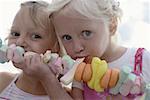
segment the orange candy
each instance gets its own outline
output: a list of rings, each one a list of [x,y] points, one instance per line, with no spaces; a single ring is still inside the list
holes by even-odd
[[[100,82],[100,86],[105,89],[107,89],[109,84],[110,79],[112,70],[110,69],[108,69],[102,78]]]
[[[109,88],[111,88],[115,86],[116,86],[117,81],[119,80],[119,76],[120,70],[115,68],[113,68],[112,71],[109,83]]]
[[[92,60],[92,56],[89,56],[85,58],[84,62],[80,63],[77,68],[75,74],[74,78],[76,78],[74,79],[80,82],[82,79],[85,83],[86,82],[90,81],[93,73],[92,70],[91,62]],[[100,83],[99,83],[101,87],[105,89],[114,87],[116,84],[119,78],[119,73],[120,73],[119,69],[114,68],[112,69],[107,69],[106,73],[104,75],[100,81]]]
[[[84,71],[86,63],[85,62],[81,62],[78,66],[75,72],[75,77],[74,75],[75,80],[80,81],[82,80],[83,71]]]
[[[82,78],[84,82],[88,82],[91,78],[92,76],[92,71],[91,64],[86,64],[85,66],[85,70],[84,70]]]

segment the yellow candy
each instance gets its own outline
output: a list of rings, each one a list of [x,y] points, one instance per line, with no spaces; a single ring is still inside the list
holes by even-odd
[[[94,87],[97,92],[101,92],[105,90],[100,86],[100,81],[104,74],[106,73],[107,69],[107,65],[106,61],[102,60],[100,63],[99,67],[98,65],[97,73],[95,79]]]
[[[90,81],[87,83],[90,88],[93,89],[94,89],[94,83],[96,75],[97,70],[100,60],[99,58],[95,57],[94,56],[91,63],[92,69],[92,73],[93,73]]]
[[[102,61],[97,57],[93,57],[91,65],[92,65],[92,72],[93,72],[91,80],[88,82],[88,86],[92,89],[95,89],[95,91],[100,92],[104,91],[104,90],[102,87],[101,89],[100,82],[101,79],[105,73],[107,69],[107,64],[103,59]]]

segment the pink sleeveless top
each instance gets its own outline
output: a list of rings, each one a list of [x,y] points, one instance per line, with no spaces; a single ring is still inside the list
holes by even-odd
[[[18,79],[19,75],[18,73],[16,76],[12,81],[0,94],[0,100],[50,100],[48,95],[42,95],[44,96],[37,95],[33,95],[29,93],[25,92],[17,87],[15,83],[16,80]]]

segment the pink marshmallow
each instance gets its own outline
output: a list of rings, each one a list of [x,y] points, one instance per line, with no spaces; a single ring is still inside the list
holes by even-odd
[[[130,91],[130,94],[139,94],[141,91],[141,77],[139,76],[137,76],[133,86]]]

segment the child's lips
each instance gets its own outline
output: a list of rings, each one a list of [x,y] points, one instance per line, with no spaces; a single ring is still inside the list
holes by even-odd
[[[89,56],[75,56],[77,57],[73,57],[74,59],[81,58],[85,58]]]

